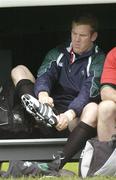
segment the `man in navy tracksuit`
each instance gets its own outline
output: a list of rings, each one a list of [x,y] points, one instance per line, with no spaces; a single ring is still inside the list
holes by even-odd
[[[12,71],[12,78],[16,87],[17,91],[20,92],[20,97],[25,93],[29,93],[29,89],[33,88],[33,84],[34,82],[34,90],[36,98],[42,103],[48,103],[52,107],[56,109],[58,113],[57,116],[57,120],[58,122],[55,128],[41,127],[40,125],[38,128],[38,134],[42,133],[43,137],[68,137],[68,140],[63,150],[62,154],[63,157],[59,165],[59,168],[62,168],[66,162],[70,160],[76,152],[83,148],[87,140],[92,137],[96,136],[97,112],[97,104],[100,100],[100,94],[99,90],[100,86],[100,78],[104,62],[104,55],[102,51],[94,43],[97,37],[97,22],[95,18],[88,15],[89,16],[84,16],[74,20],[72,23],[71,36],[71,42],[53,49],[47,54],[43,63],[38,72],[36,82],[30,71],[26,67],[22,65],[15,67]]]

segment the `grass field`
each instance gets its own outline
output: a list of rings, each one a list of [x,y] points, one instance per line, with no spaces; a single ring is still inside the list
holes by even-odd
[[[17,180],[82,180],[82,178],[77,177],[79,176],[76,176],[72,177],[40,177],[42,178],[38,177],[33,177],[35,178],[31,177],[25,177],[17,178]],[[64,168],[68,170],[70,170],[76,173],[77,175],[78,173],[78,163],[67,163]],[[84,178],[87,180],[116,180],[116,177],[111,177],[109,176],[105,177],[101,176],[101,178],[99,175],[98,177]],[[8,163],[3,163],[2,168],[2,170],[7,170],[8,168]],[[14,180],[12,177],[11,178],[7,178],[7,179],[8,180]],[[4,179],[2,178],[0,178],[0,180],[2,180]],[[5,177],[4,180],[5,180],[6,180],[6,179]]]

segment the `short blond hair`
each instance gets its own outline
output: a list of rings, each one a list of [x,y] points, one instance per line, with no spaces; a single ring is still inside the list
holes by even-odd
[[[92,15],[88,14],[81,16],[77,18],[74,18],[72,22],[72,26],[73,28],[74,24],[79,25],[90,25],[92,30],[92,32],[97,32],[98,30],[98,23],[97,18]]]

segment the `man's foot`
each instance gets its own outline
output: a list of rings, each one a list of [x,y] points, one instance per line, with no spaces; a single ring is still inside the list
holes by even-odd
[[[41,122],[45,124],[50,127],[55,126],[57,123],[57,119],[55,114],[52,109],[49,105],[40,103],[37,99],[32,96],[28,94],[23,94],[25,95],[22,95],[21,99],[24,106],[29,113],[33,115],[36,120],[36,121],[40,123]]]

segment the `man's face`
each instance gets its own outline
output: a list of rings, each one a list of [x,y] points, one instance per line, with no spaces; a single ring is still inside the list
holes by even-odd
[[[79,54],[80,55],[85,52],[91,49],[94,41],[95,41],[97,37],[97,33],[96,32],[92,33],[92,30],[90,26],[88,25],[81,25],[73,24],[72,30],[71,33],[72,44],[73,50],[74,52]]]

